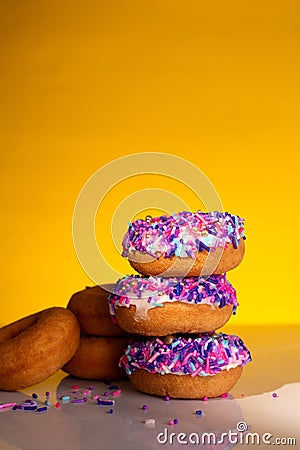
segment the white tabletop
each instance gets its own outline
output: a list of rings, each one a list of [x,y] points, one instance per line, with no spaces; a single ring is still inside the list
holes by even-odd
[[[44,413],[20,410],[13,411],[0,409],[0,450],[29,449],[98,450],[102,448],[132,450],[138,449],[179,448],[194,448],[215,449],[255,447],[258,445],[235,445],[236,439],[246,439],[242,431],[246,423],[251,433],[255,433],[254,440],[260,439],[259,449],[270,446],[262,440],[268,441],[275,446],[275,439],[295,438],[298,444],[291,446],[285,444],[285,448],[300,448],[299,420],[300,416],[300,385],[299,374],[300,326],[279,327],[244,327],[225,329],[240,335],[252,352],[253,362],[246,366],[241,378],[228,397],[208,400],[166,400],[138,392],[126,381],[114,383],[122,390],[120,395],[113,397],[108,385],[102,382],[77,379],[67,376],[64,372],[60,371],[42,383],[19,392],[0,392],[0,403],[16,402],[18,404],[31,397],[33,392],[38,395],[38,407],[44,406],[45,392],[49,390],[51,407]],[[75,398],[75,390],[79,399],[85,396],[89,399],[84,403],[62,403],[60,408],[54,407],[62,395],[70,395],[70,400]],[[106,399],[115,399],[115,406],[100,406],[91,398],[97,394]],[[205,432],[214,433],[219,443],[213,444],[214,437],[202,437]],[[155,419],[154,427],[145,425],[146,419]],[[91,385],[94,387],[90,395],[82,392]],[[198,440],[206,439],[204,446],[192,444]],[[177,417],[178,423],[172,426],[168,423]],[[198,416],[194,413],[200,409],[204,415]],[[110,392],[107,397],[102,396],[105,391]],[[74,390],[73,385],[78,385],[80,389]],[[143,410],[143,405],[147,405],[148,409]],[[109,414],[109,409],[113,409],[113,413]]]

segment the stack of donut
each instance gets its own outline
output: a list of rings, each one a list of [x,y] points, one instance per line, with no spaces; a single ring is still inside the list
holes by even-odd
[[[126,374],[118,365],[119,359],[123,352],[129,341],[128,333],[121,328],[111,320],[107,300],[109,292],[101,286],[89,287],[72,295],[67,307],[76,317],[80,325],[81,334],[79,347],[72,358],[62,367],[64,371],[74,376],[85,379],[117,380],[126,378]]]
[[[109,298],[111,316],[121,328],[137,336],[130,341],[125,352],[120,359],[120,366],[125,370],[134,386],[140,391],[160,396],[168,396],[176,398],[193,398],[216,397],[228,392],[239,379],[244,365],[252,360],[250,354],[240,337],[215,331],[223,326],[236,311],[238,304],[235,290],[227,279],[226,272],[238,266],[243,259],[244,251],[244,220],[239,217],[228,213],[196,211],[196,213],[186,212],[153,218],[148,215],[145,220],[139,219],[130,224],[123,240],[123,256],[128,258],[131,265],[140,275],[125,276],[116,283]]]
[[[186,212],[153,218],[149,216],[131,223],[123,241],[123,256],[128,258],[131,265],[139,274],[126,276],[118,281],[110,291],[99,285],[74,293],[66,308],[52,307],[19,320],[0,329],[0,390],[18,390],[40,382],[61,369],[74,376],[87,379],[117,380],[128,376],[138,390],[155,395],[179,398],[198,398],[219,396],[231,389],[241,375],[243,366],[252,359],[249,352],[239,337],[222,333],[216,331],[226,323],[238,307],[235,290],[227,279],[226,273],[240,264],[244,254],[244,220],[228,213],[196,211],[196,213]]]

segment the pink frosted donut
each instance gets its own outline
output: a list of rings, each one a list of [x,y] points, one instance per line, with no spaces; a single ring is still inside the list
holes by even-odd
[[[226,275],[212,275],[208,277],[192,277],[184,278],[172,277],[168,278],[154,277],[144,277],[131,275],[120,279],[113,288],[113,292],[108,298],[111,315],[124,330],[134,334],[157,336],[176,333],[195,333],[215,331],[226,323],[232,314],[235,314],[238,304],[235,290],[226,278]]]
[[[223,213],[217,211],[209,212],[198,211],[194,213],[185,211],[175,214],[162,216],[154,218],[147,216],[145,220],[139,219],[131,223],[123,239],[123,256],[127,257],[133,268],[143,275],[148,276],[162,275],[167,276],[194,276],[224,273],[238,266],[244,257],[244,220],[238,216],[232,215],[227,212]]]
[[[129,376],[132,383],[140,391],[159,396],[168,396],[176,398],[192,398],[217,397],[229,391],[240,377],[244,365],[251,361],[251,354],[238,336],[218,333],[212,334],[202,334],[194,336],[167,336],[163,338],[137,338],[131,341],[119,363]]]

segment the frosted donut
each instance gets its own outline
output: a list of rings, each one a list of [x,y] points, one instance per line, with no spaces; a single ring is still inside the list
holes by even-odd
[[[154,218],[147,216],[145,220],[139,219],[130,224],[122,242],[123,250],[122,255],[127,258],[134,269],[141,274],[147,276],[163,275],[164,277],[171,276],[194,276],[224,273],[238,266],[244,257],[244,220],[238,216],[232,215],[227,212],[223,213],[217,211],[211,212],[203,212],[199,211],[195,213],[183,211],[169,216],[162,216]]]
[[[176,398],[190,398],[217,397],[229,391],[239,379],[244,365],[251,361],[251,355],[240,338],[234,335],[217,333],[213,334],[202,334],[192,337],[176,336],[166,336],[165,338],[137,339],[130,342],[125,353],[120,359],[120,366],[124,368],[135,388],[143,392],[159,396],[168,396]]]
[[[60,307],[53,307],[28,316],[19,320],[0,329],[0,389],[5,390],[18,390],[32,385],[41,382],[58,371],[73,355],[79,346],[80,334],[80,329],[78,321],[71,311]]]
[[[118,337],[110,338],[87,336],[82,336],[80,340],[80,346],[72,358],[63,368],[64,371],[76,377],[87,379],[118,380],[123,379],[127,377],[124,371],[118,367],[118,363],[121,356],[129,341],[129,337]]]
[[[145,278],[133,275],[124,277],[117,282],[109,299],[110,312],[112,316],[122,328],[130,333],[153,336],[158,336],[176,333],[197,333],[214,331],[224,325],[229,319],[232,313],[235,314],[238,304],[235,290],[226,278],[226,275],[212,275],[206,278],[200,277],[177,278],[173,277],[168,278],[154,277]]]
[[[109,292],[100,286],[95,286],[93,287],[89,287],[74,294],[72,296],[68,303],[67,308],[73,312],[79,321],[82,333],[91,335],[109,337],[114,336],[118,336],[126,334],[117,324],[112,321],[110,316],[107,298],[109,294]]]

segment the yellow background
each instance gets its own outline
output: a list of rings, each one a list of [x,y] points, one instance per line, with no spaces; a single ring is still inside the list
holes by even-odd
[[[299,24],[300,10],[298,1],[169,1],[47,1],[17,0],[12,2],[1,2],[0,20],[1,54],[1,114],[0,119],[1,159],[1,317],[1,325],[46,307],[66,304],[72,293],[92,284],[77,260],[72,241],[72,216],[76,199],[83,185],[95,171],[116,158],[138,152],[163,152],[182,157],[199,167],[209,178],[220,195],[225,209],[246,218],[246,256],[242,265],[227,276],[238,291],[241,305],[232,323],[243,324],[299,323],[298,265],[299,188],[300,30]],[[120,184],[108,194],[103,220],[108,224],[118,202],[136,190],[146,187],[169,189],[193,204],[193,195],[173,180],[147,176],[142,180],[137,177]],[[128,264],[116,253],[110,253],[110,262],[122,272],[130,272]],[[109,253],[109,236],[103,235],[103,252]]]

